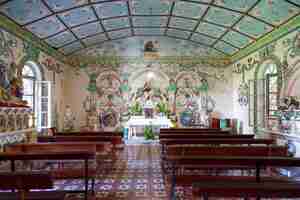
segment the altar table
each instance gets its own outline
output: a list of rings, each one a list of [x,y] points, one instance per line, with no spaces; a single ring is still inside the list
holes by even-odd
[[[130,139],[132,137],[136,137],[136,129],[139,128],[143,128],[147,126],[151,126],[153,128],[168,128],[172,127],[172,124],[170,120],[166,117],[162,117],[158,116],[153,118],[146,118],[143,116],[132,116],[128,122],[126,123],[125,127],[129,128],[128,135],[128,139]]]

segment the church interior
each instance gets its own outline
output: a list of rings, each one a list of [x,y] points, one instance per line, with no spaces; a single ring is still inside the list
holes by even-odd
[[[300,13],[300,0],[0,0],[0,200],[183,200],[294,199],[300,199]]]

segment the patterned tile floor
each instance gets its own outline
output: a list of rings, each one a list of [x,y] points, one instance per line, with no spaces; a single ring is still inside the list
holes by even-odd
[[[127,144],[124,149],[120,152],[118,161],[114,163],[113,167],[109,164],[104,164],[99,161],[97,162],[102,166],[97,173],[97,178],[95,186],[96,190],[96,200],[161,200],[168,199],[163,180],[160,164],[160,149],[158,143],[151,143],[149,144]],[[83,187],[83,182],[76,180],[63,180],[55,182],[55,189],[62,189],[66,190],[79,189]],[[75,199],[74,197],[69,199]]]

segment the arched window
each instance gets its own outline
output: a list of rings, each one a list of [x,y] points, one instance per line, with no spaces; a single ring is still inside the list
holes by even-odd
[[[268,128],[273,127],[278,125],[278,118],[276,115],[278,109],[279,97],[279,81],[280,81],[278,65],[271,60],[267,60],[261,64],[257,71],[256,75],[254,95],[254,110],[249,109],[250,113],[251,111],[250,116],[253,116],[253,124],[256,131],[262,128]]]
[[[36,92],[35,87],[37,79],[36,74],[31,65],[26,64],[23,68],[22,74],[23,86],[23,100],[25,100],[27,101],[29,106],[30,106],[35,113],[36,110],[36,101],[35,96],[36,98]]]
[[[32,109],[35,114],[35,122],[36,126],[39,131],[44,128],[49,128],[51,125],[51,104],[50,100],[51,92],[50,93],[51,86],[49,81],[42,81],[42,74],[39,67],[33,62],[26,62],[23,68],[22,74],[23,86],[23,100],[27,100],[28,104]]]
[[[278,91],[278,72],[276,64],[272,64],[274,63],[268,65],[265,71],[266,87],[266,116],[268,120],[276,120],[277,118],[276,114],[278,109],[279,92]]]

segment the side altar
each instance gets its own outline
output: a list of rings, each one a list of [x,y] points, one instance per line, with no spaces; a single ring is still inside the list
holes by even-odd
[[[149,126],[155,129],[156,128],[168,128],[172,127],[172,125],[171,120],[164,116],[156,116],[153,118],[147,118],[144,116],[132,116],[129,120],[125,125],[125,127],[129,128],[128,136],[128,140],[129,139],[133,137],[136,137],[138,127],[139,128],[144,128],[148,126]]]

